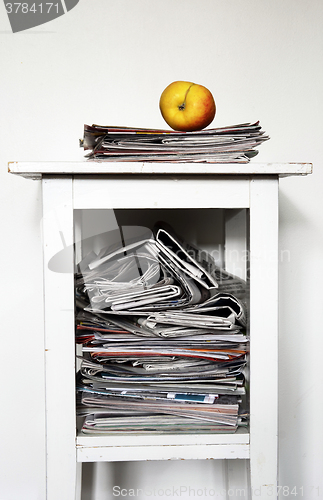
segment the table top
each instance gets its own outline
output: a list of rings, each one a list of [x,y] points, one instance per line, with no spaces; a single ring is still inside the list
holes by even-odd
[[[61,161],[17,162],[8,162],[8,172],[28,178],[35,179],[40,179],[44,176],[91,176],[126,175],[130,174],[139,175],[210,175],[247,176],[270,175],[282,177],[296,175],[304,175],[311,174],[314,166],[310,163],[215,163],[211,164],[203,163],[177,163],[145,162],[122,162],[88,161],[69,161],[65,162]]]

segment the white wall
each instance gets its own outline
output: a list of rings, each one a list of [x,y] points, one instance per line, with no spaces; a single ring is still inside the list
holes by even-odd
[[[7,161],[76,160],[84,157],[77,145],[85,123],[165,127],[158,108],[159,95],[169,82],[180,79],[203,84],[211,90],[217,102],[216,126],[259,120],[272,139],[261,146],[257,162],[314,162],[314,174],[304,178],[282,179],[281,184],[281,250],[287,250],[281,263],[280,312],[280,426],[279,435],[280,485],[288,487],[291,499],[294,485],[298,488],[298,496],[308,499],[323,498],[322,409],[322,334],[321,315],[323,300],[323,242],[322,205],[323,69],[323,4],[321,0],[163,0],[80,0],[78,5],[66,15],[33,30],[12,34],[4,6],[0,6],[1,93],[0,120],[1,207],[2,363],[0,500],[45,500],[44,385],[42,303],[41,222],[40,185],[38,181],[24,180],[7,173]],[[178,474],[178,466],[166,467],[169,481]],[[148,478],[149,469],[143,464],[138,474]],[[99,489],[95,499],[110,498]],[[200,485],[208,478],[199,477]],[[184,474],[193,473],[189,467]]]

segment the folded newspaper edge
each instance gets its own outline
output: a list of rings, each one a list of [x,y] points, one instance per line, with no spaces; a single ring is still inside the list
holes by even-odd
[[[91,151],[85,156],[90,161],[133,161],[162,162],[235,163],[248,163],[252,157],[258,154],[257,146],[269,139],[258,122],[252,123],[247,123],[225,127],[205,129],[199,131],[185,132],[157,129],[122,127],[116,126],[84,125],[84,134],[79,146]]]

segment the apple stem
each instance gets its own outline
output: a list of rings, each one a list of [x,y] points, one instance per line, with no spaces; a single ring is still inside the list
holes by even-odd
[[[185,94],[184,101],[179,107],[178,105],[178,109],[180,110],[184,110],[185,108],[187,95],[190,89],[193,85],[194,85],[196,84],[192,83],[187,90]]]

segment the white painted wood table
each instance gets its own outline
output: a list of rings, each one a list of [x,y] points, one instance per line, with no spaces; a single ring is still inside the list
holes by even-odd
[[[83,162],[13,162],[9,164],[9,172],[35,179],[41,179],[43,199],[44,306],[45,327],[47,467],[47,500],[69,500],[81,498],[80,471],[82,462],[187,459],[246,459],[250,466],[249,498],[271,499],[276,497],[277,477],[277,432],[278,282],[278,183],[281,176],[310,174],[312,170],[311,164],[225,164],[213,165],[191,164],[119,163]],[[76,428],[75,394],[74,283],[75,236],[82,230],[82,214],[89,210],[120,210],[138,214],[162,209],[183,211],[216,210],[223,216],[223,231],[222,260],[228,271],[234,271],[237,263],[247,256],[245,269],[240,272],[243,278],[247,273],[250,286],[250,317],[249,322],[250,344],[250,427],[233,434],[196,435],[94,436],[78,435]],[[62,255],[64,269],[59,272],[51,269],[52,258]],[[211,217],[208,232],[209,238],[214,230]],[[264,371],[264,348],[267,368]],[[81,251],[76,244],[76,252]]]

